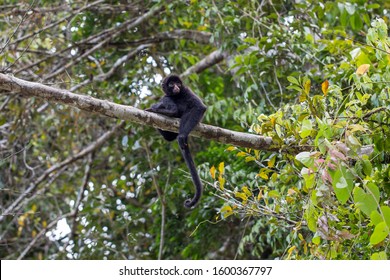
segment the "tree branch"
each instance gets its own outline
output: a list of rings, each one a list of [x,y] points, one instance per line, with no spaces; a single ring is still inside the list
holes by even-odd
[[[100,74],[97,76],[93,77],[93,79],[89,79],[85,80],[82,82],[71,88],[71,92],[78,89],[92,82],[92,81],[96,81],[101,82],[106,80],[113,76],[118,69],[120,67],[127,61],[134,57],[135,56],[141,51],[151,46],[150,44],[145,44],[147,45],[141,45],[136,48],[131,50],[125,55],[120,58],[115,62],[110,70],[105,73]]]
[[[212,66],[218,63],[224,59],[226,54],[220,50],[216,50],[204,58],[194,65],[189,68],[184,72],[180,75],[183,77],[190,75],[192,73],[199,73],[203,71],[203,70]]]
[[[49,75],[43,78],[46,79],[51,79],[57,76],[73,65],[80,62],[81,60],[97,50],[101,48],[109,42],[124,32],[141,24],[153,16],[157,13],[162,10],[162,7],[156,5],[147,12],[135,20],[131,19],[125,22],[120,26],[114,29],[113,33],[108,33],[102,41],[96,42],[96,45],[89,49],[81,55],[74,59],[69,62],[65,65]]]
[[[88,4],[81,8],[75,11],[69,15],[50,24],[49,24],[43,28],[28,34],[19,38],[11,43],[12,45],[20,43],[22,41],[32,37],[38,34],[59,24],[64,21],[68,20],[74,16],[75,14],[79,14],[84,10],[91,8],[93,6],[104,2],[104,0],[99,0]]]
[[[25,97],[39,97],[49,101],[64,104],[86,111],[93,112],[110,117],[133,122],[158,128],[169,131],[178,132],[179,126],[179,119],[172,118],[138,109],[134,107],[118,104],[108,101],[73,93],[69,91],[48,86],[39,83],[31,82],[0,73],[0,89],[7,91],[14,94],[18,93]],[[246,133],[233,131],[209,125],[200,124],[192,131],[191,135],[217,141],[222,143],[259,150],[275,151],[279,149],[276,144],[272,142],[272,138]]]
[[[208,44],[212,35],[211,33],[202,31],[189,30],[181,29],[176,29],[178,30],[167,31],[153,35],[149,37],[131,41],[117,42],[109,42],[108,45],[118,47],[125,47],[143,44],[159,43],[170,40],[184,39],[189,40],[202,44]]]

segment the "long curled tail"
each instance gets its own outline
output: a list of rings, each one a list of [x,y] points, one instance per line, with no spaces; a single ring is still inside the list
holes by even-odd
[[[192,199],[189,199],[185,200],[184,205],[187,208],[191,208],[195,206],[199,201],[201,197],[203,189],[202,184],[196,169],[195,164],[192,158],[188,145],[184,145],[183,149],[181,149],[182,155],[190,172],[193,182],[195,186],[195,194]]]

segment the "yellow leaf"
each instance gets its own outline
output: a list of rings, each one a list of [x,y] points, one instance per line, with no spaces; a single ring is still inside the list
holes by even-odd
[[[224,162],[221,162],[218,167],[218,170],[222,176],[224,173]]]
[[[305,93],[303,93],[299,95],[299,102],[303,102],[307,100],[307,94]]]
[[[216,168],[213,166],[210,168],[210,173],[212,178],[215,179]]]
[[[233,151],[237,149],[235,146],[230,146],[225,150],[229,151]]]
[[[288,254],[287,259],[290,259],[293,252],[296,248],[296,246],[292,246],[288,251]]]
[[[258,201],[262,199],[263,198],[263,194],[261,189],[257,197],[257,199]]]
[[[263,179],[267,180],[269,179],[268,172],[269,174],[269,170],[265,168],[262,168],[258,174],[256,175]]]
[[[252,192],[249,190],[247,186],[244,186],[242,189],[243,191],[246,195],[248,197],[252,196]]]
[[[262,134],[262,130],[260,125],[258,124],[252,124],[251,128],[254,132],[258,134]]]
[[[187,28],[190,28],[192,26],[192,22],[185,21],[184,23],[183,21],[183,25]]]
[[[327,96],[329,84],[329,81],[327,80],[325,80],[322,84],[321,86],[323,94],[326,96]]]
[[[287,197],[285,198],[287,203],[290,204],[295,201],[295,199],[291,197]]]
[[[35,213],[36,212],[38,208],[36,204],[33,204],[31,208],[32,212]]]
[[[271,180],[274,182],[276,182],[278,178],[279,174],[278,176],[278,173],[274,172],[271,176]]]
[[[361,65],[360,65],[356,71],[356,74],[360,76],[361,76],[368,72],[370,65],[368,64],[363,64]]]
[[[235,197],[241,198],[244,202],[245,201],[247,200],[247,197],[245,193],[241,192],[236,192],[235,195]]]
[[[20,237],[22,233],[23,229],[23,227],[18,227],[17,236]]]
[[[367,130],[361,125],[357,124],[353,124],[348,126],[348,130],[352,131],[350,132],[363,131],[363,132]]]
[[[260,173],[256,175],[263,179],[268,180],[269,179],[268,175],[264,172],[260,172]]]
[[[18,225],[21,227],[23,227],[25,223],[26,216],[24,215],[23,215],[19,217],[18,220]]]
[[[220,212],[224,218],[226,218],[234,213],[233,212],[233,211],[231,207],[232,206],[226,205],[222,207],[220,211]]]
[[[220,211],[221,212],[223,212],[232,211],[232,210],[231,206],[227,205],[226,205],[222,207]]]
[[[276,121],[276,119],[273,115],[270,119],[270,121],[273,127],[274,125],[275,127]]]
[[[237,157],[242,157],[247,156],[247,153],[243,152],[239,152],[238,154],[237,152]]]
[[[221,190],[224,190],[224,186],[226,179],[221,176],[220,175],[218,179],[219,183],[219,186]]]
[[[276,160],[276,156],[275,156],[273,157],[269,160],[267,165],[268,165],[269,168],[275,167],[274,166]]]
[[[287,192],[289,196],[295,195],[297,192],[293,189],[289,188],[291,189],[288,189],[288,192]]]
[[[304,85],[304,89],[306,94],[309,94],[311,85],[311,81],[309,80],[307,80]]]
[[[272,190],[268,192],[268,196],[272,198],[279,198],[280,196],[279,192],[275,190]]]
[[[252,156],[249,156],[245,158],[246,163],[247,162],[254,161],[256,160],[256,158]]]

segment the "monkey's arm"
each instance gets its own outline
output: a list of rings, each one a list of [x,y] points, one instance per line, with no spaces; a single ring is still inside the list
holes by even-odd
[[[150,108],[146,109],[146,111],[148,111],[161,114],[172,117],[177,117],[178,113],[178,108],[176,104],[171,100],[168,98],[164,97],[157,103],[152,105]]]
[[[151,108],[146,109],[146,111],[163,114],[164,115],[172,117],[177,117],[178,115],[178,109],[176,105],[171,99],[167,98],[162,98],[159,102],[151,106]],[[176,139],[178,134],[174,132],[161,130],[162,129],[158,129],[159,133],[163,136],[164,139],[168,141],[172,141]]]

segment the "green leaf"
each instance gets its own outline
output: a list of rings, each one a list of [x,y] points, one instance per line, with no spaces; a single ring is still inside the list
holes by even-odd
[[[296,91],[301,92],[302,89],[298,86],[294,85],[289,85],[291,86],[287,86],[287,89],[291,89]]]
[[[372,62],[371,61],[364,51],[360,51],[357,57],[356,58],[356,65],[358,66],[366,64],[372,65]]]
[[[352,4],[347,2],[346,4],[345,2],[345,8],[348,13],[348,14],[353,15],[355,14],[355,5]]]
[[[349,187],[348,186],[346,179],[342,176],[340,176],[339,181],[338,180],[335,184],[337,189],[341,189]]]
[[[308,137],[311,133],[313,128],[312,125],[311,121],[307,119],[306,119],[302,121],[302,124],[300,134],[301,138],[305,138]]]
[[[329,172],[332,178],[332,183],[334,191],[336,195],[336,198],[343,204],[345,204],[349,198],[353,189],[354,179],[354,177],[352,173],[344,166],[340,166],[338,170],[336,171],[331,171]]]
[[[377,225],[382,222],[386,222],[385,223],[390,229],[390,207],[386,206],[381,206],[380,209],[380,213],[376,210],[372,212],[370,216],[371,222],[375,225]]]
[[[280,196],[279,192],[275,190],[272,190],[268,192],[268,196],[274,198],[280,198]]]
[[[370,238],[370,243],[373,245],[375,245],[381,242],[386,238],[389,233],[389,228],[386,224],[385,222],[382,222],[377,225],[376,225],[373,233]]]
[[[363,159],[362,162],[363,171],[366,176],[371,176],[372,171],[372,167],[371,162],[367,159]]]
[[[312,238],[312,243],[318,245],[319,245],[321,240],[320,236],[316,236]]]
[[[350,21],[350,22],[352,29],[356,31],[360,31],[363,27],[363,22],[361,16],[359,14],[355,13],[355,14],[351,16]]]
[[[370,259],[373,260],[387,260],[387,256],[385,251],[380,251],[382,252],[378,252],[371,255]]]
[[[304,218],[306,219],[308,226],[309,230],[313,231],[311,232],[316,232],[317,230],[317,224],[318,214],[314,206],[310,204],[306,210],[304,214]]]
[[[297,154],[295,158],[300,162],[306,166],[307,167],[312,167],[314,164],[314,158],[312,157],[313,153],[307,152],[302,152],[298,154]]]
[[[388,206],[381,206],[381,208],[380,208],[384,218],[384,220],[388,227],[390,228],[390,207]]]
[[[355,187],[353,191],[353,195],[356,206],[365,214],[368,216],[370,216],[372,212],[376,210],[378,206],[378,201],[375,196],[371,192],[367,193],[361,188],[359,187]]]
[[[340,22],[343,27],[345,27],[347,25],[349,17],[348,13],[344,10],[345,11],[341,12],[340,18]]]
[[[314,187],[315,181],[315,177],[316,179],[315,173],[309,169],[305,168],[302,168],[301,173],[302,177],[304,178],[306,191]]]
[[[376,185],[375,183],[371,182],[367,184],[368,193],[374,198],[372,199],[376,199],[375,200],[378,205],[380,201],[380,193],[379,189]]]
[[[377,210],[373,211],[372,211],[370,215],[371,222],[375,225],[377,225],[381,222],[383,222],[383,218]]]
[[[333,136],[333,132],[330,125],[317,117],[316,119],[318,127],[318,130],[316,138],[316,143],[318,146],[318,141],[322,136],[326,138],[327,139],[331,139]]]
[[[290,83],[294,84],[299,86],[299,82],[298,81],[295,77],[291,76],[288,76],[287,79]]]

